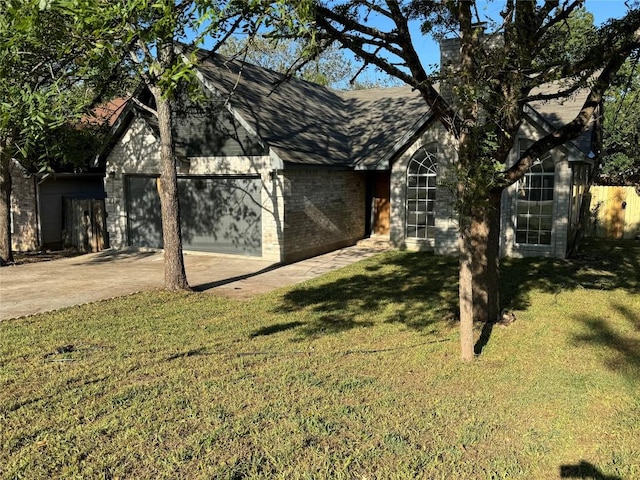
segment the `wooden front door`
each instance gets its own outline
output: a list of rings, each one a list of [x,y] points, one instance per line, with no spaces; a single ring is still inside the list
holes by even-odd
[[[376,172],[374,184],[373,201],[373,226],[372,233],[378,235],[388,235],[390,230],[390,172]]]

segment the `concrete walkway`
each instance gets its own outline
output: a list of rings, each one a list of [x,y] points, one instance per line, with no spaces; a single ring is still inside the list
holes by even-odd
[[[58,309],[66,307],[163,287],[164,266],[162,252],[117,251],[107,251],[51,261],[4,267],[0,268],[0,320],[4,320]],[[279,266],[263,260],[228,256],[185,254],[185,267],[189,283],[194,290],[209,292],[229,297],[245,299],[282,287],[298,283],[379,253],[379,248],[356,245],[288,265]]]

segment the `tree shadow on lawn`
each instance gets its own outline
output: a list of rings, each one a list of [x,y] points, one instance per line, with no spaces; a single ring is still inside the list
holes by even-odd
[[[444,319],[452,319],[457,308],[457,259],[425,253],[389,252],[366,261],[365,272],[333,281],[301,286],[285,294],[282,303],[276,308],[276,312],[286,314],[308,308],[312,313],[308,322],[291,322],[270,327],[254,334],[260,335],[296,328],[300,338],[315,337],[373,325],[373,320],[394,323],[401,323],[411,328],[421,331]]]
[[[560,466],[560,478],[578,478],[583,479],[606,480],[622,480],[622,478],[618,476],[614,476],[606,475],[594,465],[589,462],[582,460],[580,463],[572,465],[564,465]]]
[[[458,259],[453,257],[442,257],[422,252],[395,252],[386,253],[366,261],[365,272],[331,281],[303,285],[286,293],[281,304],[274,310],[278,313],[291,313],[306,309],[312,312],[309,320],[288,322],[267,327],[253,333],[252,336],[262,336],[295,329],[300,338],[310,338],[373,325],[371,320],[402,324],[417,331],[428,332],[436,331],[436,324],[458,320]],[[597,290],[623,288],[633,292],[640,292],[640,243],[632,241],[610,242],[590,241],[576,259],[564,260],[545,258],[503,259],[501,269],[501,286],[502,306],[512,310],[526,310],[530,305],[530,292],[534,289],[552,293],[581,288]],[[476,354],[480,353],[490,338],[493,325],[485,325],[476,346]]]
[[[604,361],[606,366],[613,371],[618,372],[635,381],[640,381],[640,339],[627,337],[616,331],[605,318],[592,316],[585,318],[576,318],[577,321],[581,322],[589,329],[588,333],[575,336],[576,342],[600,345],[606,347],[610,353]],[[623,305],[612,304],[612,308],[621,314],[630,324],[634,331],[640,332],[640,313],[632,311]]]
[[[513,310],[526,310],[530,305],[530,293],[533,288],[548,293],[559,293],[564,290],[585,289],[602,290],[625,289],[632,293],[640,293],[640,242],[632,240],[608,241],[597,239],[588,239],[575,259],[562,259],[531,257],[520,259],[503,259],[501,263],[501,299],[504,307]]]

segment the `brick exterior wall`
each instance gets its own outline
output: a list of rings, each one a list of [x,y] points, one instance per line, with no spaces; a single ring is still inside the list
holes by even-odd
[[[36,185],[34,177],[26,173],[17,162],[12,162],[10,171],[12,180],[11,209],[12,223],[12,249],[15,251],[31,251],[39,249],[40,245],[39,236],[39,227],[37,215],[38,207],[36,193]]]
[[[569,162],[578,158],[572,159],[571,155],[566,148],[560,147],[550,152],[555,167],[554,186],[553,226],[551,245],[536,245],[516,244],[515,238],[517,183],[505,190],[502,197],[501,226],[502,231],[501,240],[501,257],[529,257],[534,256],[564,258],[567,250],[569,231],[569,217],[571,206],[571,170]],[[518,138],[536,140],[546,133],[530,124],[524,124],[519,131]],[[517,141],[510,155],[511,164],[516,161],[519,147]]]
[[[160,163],[158,141],[149,126],[142,119],[135,119],[110,152],[107,159],[105,183],[107,220],[110,244],[113,248],[124,248],[128,246],[125,177],[130,174],[158,175],[160,171]],[[283,261],[283,223],[284,211],[282,189],[282,179],[272,173],[279,162],[269,156],[226,156],[222,157],[198,157],[188,158],[181,170],[181,174],[198,175],[258,175],[262,183],[261,201],[262,205],[262,258],[276,262]]]
[[[455,181],[453,170],[453,165],[457,158],[457,153],[453,141],[440,124],[434,121],[421,138],[393,163],[391,174],[391,217],[390,240],[392,245],[401,249],[432,251],[441,255],[455,255],[457,251],[458,228],[457,223],[457,217],[453,207],[454,200],[451,188]],[[436,228],[435,239],[414,239],[406,237],[406,192],[407,168],[412,157],[421,147],[433,143],[437,144],[438,153],[436,155],[438,160],[436,198],[435,206],[436,212],[435,224]]]
[[[354,244],[365,236],[365,199],[366,181],[365,172],[343,171],[314,168],[286,168],[283,174],[285,207],[284,212],[284,250],[283,261],[290,262],[328,252],[346,246]]]

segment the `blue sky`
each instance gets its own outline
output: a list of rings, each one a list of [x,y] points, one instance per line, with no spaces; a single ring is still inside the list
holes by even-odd
[[[596,25],[602,24],[611,18],[620,18],[626,13],[627,9],[624,0],[586,0],[585,4],[585,8],[594,15],[594,20]],[[415,29],[414,41],[415,47],[425,65],[433,65],[439,63],[439,48],[436,42],[431,38],[420,36],[417,25]],[[484,8],[479,6],[480,15],[485,15],[489,17],[496,18],[504,4],[504,1],[487,2]]]
[[[414,45],[427,71],[432,71],[437,69],[439,65],[439,47],[436,41],[429,37],[422,35],[419,30],[419,25],[416,23],[411,27]],[[586,9],[594,15],[596,25],[602,24],[611,18],[620,18],[626,13],[627,7],[624,0],[586,0],[585,5]],[[504,0],[480,0],[478,4],[479,15],[488,18],[499,18],[499,13],[504,5]],[[358,78],[361,81],[373,80],[386,76],[372,67],[368,67]],[[344,52],[348,59],[354,56],[349,52]],[[345,81],[345,85],[338,85],[339,89],[347,86]],[[628,0],[630,4],[638,0]],[[204,47],[209,47],[208,42],[205,42]]]

